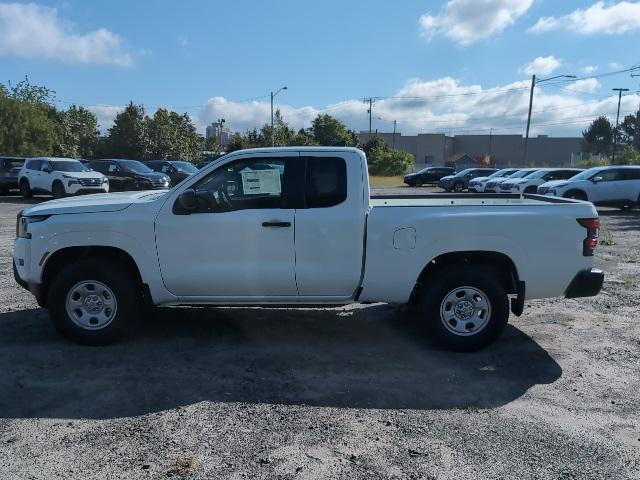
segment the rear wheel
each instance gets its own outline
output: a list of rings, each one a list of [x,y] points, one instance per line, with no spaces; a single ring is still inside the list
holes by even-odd
[[[70,339],[80,344],[95,345],[103,345],[111,343],[122,337],[131,323],[140,316],[141,299],[139,295],[140,287],[126,268],[119,263],[100,259],[86,259],[70,265],[56,275],[48,294],[47,305],[51,319],[58,330]]]
[[[20,193],[23,198],[28,199],[26,198],[31,198],[33,194],[30,188],[30,186],[27,180],[22,180],[20,183]]]
[[[427,284],[420,296],[420,313],[430,335],[440,345],[455,351],[473,351],[486,347],[500,336],[508,321],[509,311],[508,298],[504,288],[495,278],[495,272],[478,267],[453,267]]]
[[[414,183],[415,188],[416,187],[421,187],[423,186],[423,182],[419,180]]]
[[[533,186],[526,187],[523,193],[529,194],[533,194],[537,193],[537,187]]]
[[[52,193],[53,197],[57,199],[62,198],[66,195],[65,189],[63,184],[59,181],[55,181],[52,186]]]

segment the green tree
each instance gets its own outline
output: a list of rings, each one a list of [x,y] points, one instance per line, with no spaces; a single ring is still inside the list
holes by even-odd
[[[626,145],[640,151],[640,109],[635,114],[631,114],[624,117],[618,128],[618,145]]]
[[[93,158],[99,134],[97,127],[97,118],[93,113],[83,107],[79,107],[72,105],[68,110],[59,113],[59,118],[61,130],[61,134],[60,143],[55,150],[56,155],[75,158]]]
[[[156,110],[153,116],[144,118],[144,132],[146,139],[145,159],[183,159],[193,161],[200,161],[204,145],[204,138],[197,131],[188,114],[181,114],[163,108]]]
[[[316,143],[325,146],[333,146],[337,145],[352,146],[357,145],[357,137],[355,133],[347,128],[342,122],[328,114],[319,115],[314,119],[310,130]]]
[[[405,174],[414,163],[414,158],[409,152],[403,151],[390,151],[383,148],[374,148],[368,156],[368,170],[371,175],[388,176],[401,175]]]
[[[583,137],[582,146],[583,151],[588,153],[607,154],[610,152],[613,140],[613,134],[614,128],[606,116],[601,116],[593,121],[587,129],[582,132]]]
[[[274,146],[285,146],[290,145],[295,134],[293,130],[289,128],[288,124],[284,120],[279,109],[276,109],[274,116],[274,130],[275,134],[274,139]],[[271,146],[271,125],[266,123],[265,123],[261,129],[260,134],[262,140],[263,146]]]
[[[105,156],[116,158],[143,159],[145,157],[146,147],[145,120],[144,107],[141,105],[136,105],[131,101],[122,112],[118,113],[114,121],[113,125],[108,131],[108,137],[106,148]]]
[[[11,155],[26,156],[52,155],[56,147],[60,142],[61,131],[58,112],[52,104],[54,97],[54,92],[44,87],[32,85],[25,79],[14,86],[9,83],[9,88],[0,84],[0,153]]]
[[[309,146],[318,145],[310,131],[305,129],[301,128],[291,139],[289,143],[290,146]]]
[[[368,157],[372,151],[377,150],[388,151],[389,149],[388,145],[384,139],[380,135],[375,135],[370,138],[367,141],[362,147],[362,149]]]

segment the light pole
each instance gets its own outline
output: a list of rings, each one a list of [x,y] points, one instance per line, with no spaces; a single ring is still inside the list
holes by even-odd
[[[527,153],[529,134],[533,100],[534,90],[535,86],[541,83],[555,79],[560,78],[577,78],[573,75],[559,75],[552,77],[544,79],[536,79],[535,73],[532,77],[530,92],[529,105],[528,114],[525,137],[524,145],[523,160],[523,166],[526,167],[527,165]]]
[[[273,108],[274,98],[277,94],[284,90],[288,90],[286,85],[275,92],[271,91],[271,144],[273,148],[275,145],[275,141],[274,120],[274,112]]]
[[[618,127],[619,123],[619,119],[621,100],[622,93],[630,90],[627,88],[615,88],[611,91],[617,91],[619,94],[617,109],[616,124],[614,132],[614,142],[613,146],[612,159],[611,163],[615,165],[615,159],[617,147]]]

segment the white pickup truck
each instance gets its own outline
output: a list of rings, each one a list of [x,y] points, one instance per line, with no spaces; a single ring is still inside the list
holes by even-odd
[[[34,294],[39,304],[47,308],[56,327],[76,342],[102,345],[118,339],[146,306],[191,305],[330,305],[363,302],[411,303],[433,339],[456,351],[482,348],[500,336],[510,314],[521,315],[525,299],[560,296],[573,297],[597,295],[605,275],[592,267],[599,226],[598,214],[591,203],[532,195],[437,194],[421,196],[370,196],[366,155],[358,149],[309,147],[244,150],[227,154],[169,191],[111,193],[50,201],[24,209],[18,216],[14,260],[15,280]]]

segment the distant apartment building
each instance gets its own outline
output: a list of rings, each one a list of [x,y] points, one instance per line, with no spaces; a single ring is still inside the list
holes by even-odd
[[[217,137],[220,143],[223,148],[229,144],[232,133],[228,128],[224,127],[224,124],[220,122],[214,122],[206,127],[205,136],[206,139],[209,139],[213,137]]]
[[[395,144],[395,149],[408,151],[414,156],[417,168],[432,165],[436,166],[448,163],[478,163],[488,159],[491,164],[501,167],[522,165],[524,154],[524,137],[520,135],[463,135],[449,136],[441,133],[408,135],[404,136],[400,133],[373,133],[381,137],[386,141],[390,148]],[[528,165],[551,166],[571,165],[581,158],[581,137],[551,137],[544,135],[529,138],[527,152]],[[365,143],[369,137],[369,132],[360,132],[358,136],[361,143]]]

